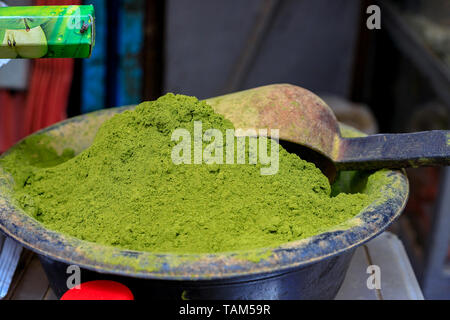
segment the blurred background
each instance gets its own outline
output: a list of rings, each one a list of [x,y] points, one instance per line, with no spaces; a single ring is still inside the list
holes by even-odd
[[[368,133],[396,133],[450,128],[450,0],[400,0],[396,1],[320,0],[188,0],[85,0],[58,1],[54,0],[6,0],[7,5],[94,4],[96,11],[97,36],[93,57],[87,60],[55,59],[30,61],[16,60],[0,69],[0,153],[5,151],[23,137],[66,118],[105,108],[134,104],[157,98],[168,91],[206,98],[273,83],[290,83],[304,87],[320,95],[335,111],[339,119]],[[450,298],[450,174],[448,169],[424,168],[408,170],[411,184],[411,197],[404,215],[392,229],[403,241],[426,298]],[[367,26],[367,7],[375,4],[381,8],[381,29],[370,30]]]

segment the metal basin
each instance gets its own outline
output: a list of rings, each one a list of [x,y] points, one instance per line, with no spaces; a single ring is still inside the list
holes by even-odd
[[[109,279],[118,281],[128,286],[138,299],[150,298],[192,299],[331,299],[335,297],[343,281],[355,249],[383,232],[401,213],[407,201],[409,189],[407,177],[403,171],[384,171],[377,186],[378,199],[346,225],[311,238],[286,244],[275,248],[266,248],[249,252],[206,255],[155,254],[148,252],[126,251],[80,240],[48,229],[15,206],[11,193],[15,182],[0,166],[0,230],[39,255],[52,287],[58,297],[67,291],[67,266],[80,265],[82,281]],[[78,153],[90,146],[98,129],[104,121],[116,114],[133,108],[127,107],[102,111],[68,120],[37,133],[51,136],[53,146],[58,152],[70,147]],[[257,263],[244,258],[256,253],[267,256]],[[354,129],[345,128],[345,134],[359,135]]]

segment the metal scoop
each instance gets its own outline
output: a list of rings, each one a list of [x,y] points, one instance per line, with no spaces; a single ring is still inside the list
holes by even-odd
[[[357,138],[345,138],[341,136],[339,124],[333,112],[322,99],[305,89],[293,85],[282,84],[267,86],[207,100],[216,112],[220,113],[233,122],[236,128],[245,129],[280,129],[280,142],[287,150],[298,154],[305,160],[315,163],[330,180],[334,181],[337,172],[343,170],[373,170],[385,168],[396,169],[411,167],[432,166],[448,166],[450,162],[450,131],[433,131],[403,134],[383,134]]]

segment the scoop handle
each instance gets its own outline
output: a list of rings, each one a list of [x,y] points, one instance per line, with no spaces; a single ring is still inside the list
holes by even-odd
[[[387,134],[375,135],[359,138],[345,138],[341,140],[339,151],[338,159],[336,159],[336,166],[338,170],[373,170],[385,168],[394,169],[413,167],[434,166],[450,166],[450,131],[428,131],[426,132],[399,134]]]

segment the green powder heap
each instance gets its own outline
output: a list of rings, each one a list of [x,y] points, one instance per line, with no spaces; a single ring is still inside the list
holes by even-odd
[[[210,106],[191,97],[169,94],[156,101],[143,103],[136,110],[117,115],[103,124],[92,146],[75,157],[69,150],[60,156],[37,137],[27,140],[14,152],[1,161],[0,165],[13,174],[16,183],[15,198],[25,211],[50,229],[85,240],[126,249],[162,253],[215,253],[271,247],[319,234],[351,219],[370,203],[369,196],[364,194],[340,194],[332,198],[329,181],[316,167],[281,148],[279,156],[279,172],[271,176],[261,176],[260,165],[174,165],[170,154],[177,143],[170,141],[174,129],[185,128],[193,134],[194,121],[202,121],[204,131],[211,128],[224,131],[234,127],[230,122],[214,112]]]

